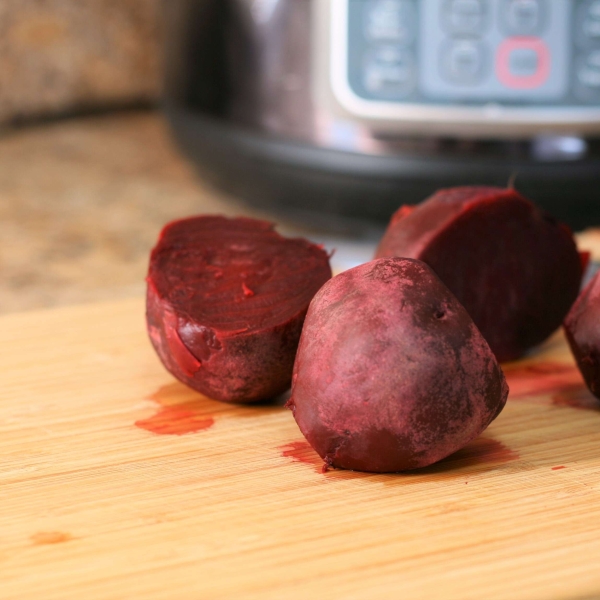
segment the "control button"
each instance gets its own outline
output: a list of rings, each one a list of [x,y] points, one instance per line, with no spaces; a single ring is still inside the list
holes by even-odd
[[[401,45],[408,45],[413,42],[417,26],[417,17],[415,5],[411,0],[369,0],[365,8],[365,36],[372,41],[392,41]]]
[[[600,47],[600,0],[586,0],[579,4],[575,17],[575,23],[576,41],[580,47]]]
[[[537,72],[539,67],[539,57],[537,52],[530,48],[518,48],[509,53],[509,63],[508,65],[510,73],[514,77],[526,78],[534,76]]]
[[[576,68],[576,93],[579,98],[586,101],[600,101],[600,50],[594,50],[578,57]]]
[[[541,39],[533,37],[516,37],[506,39],[499,45],[496,58],[496,74],[499,81],[505,86],[512,89],[527,90],[539,88],[546,82],[550,74],[550,53],[547,46]]]
[[[413,52],[390,45],[377,48],[369,53],[363,73],[363,84],[367,91],[378,96],[398,98],[407,96],[413,91],[416,83],[416,66]]]
[[[512,35],[540,35],[547,19],[549,7],[547,2],[543,0],[503,0],[500,6],[500,16],[502,25],[507,34]]]
[[[469,34],[478,36],[482,34],[487,26],[488,22],[489,8],[487,0],[446,0],[442,12],[443,27],[452,34]]]
[[[442,76],[451,82],[456,84],[471,85],[477,83],[482,79],[485,69],[485,58],[486,54],[484,45],[480,42],[472,40],[461,40],[450,42],[442,45],[441,50],[441,66]]]

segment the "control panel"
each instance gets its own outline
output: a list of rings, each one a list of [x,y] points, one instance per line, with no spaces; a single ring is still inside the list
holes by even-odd
[[[344,0],[343,36],[339,38],[345,42],[343,63],[345,82],[355,97],[365,101],[399,104],[479,106],[493,104],[510,107],[600,107],[600,0]]]

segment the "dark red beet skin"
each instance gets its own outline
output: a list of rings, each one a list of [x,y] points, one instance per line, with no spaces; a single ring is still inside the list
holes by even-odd
[[[287,239],[274,232],[272,223],[246,218],[229,219],[219,216],[201,216],[172,222],[163,229],[156,247],[152,251],[147,279],[147,322],[150,339],[164,365],[175,377],[211,398],[232,402],[249,402],[277,396],[289,387],[295,354],[307,308],[314,294],[331,276],[328,256],[323,249],[303,239]]]
[[[578,366],[590,391],[598,398],[600,398],[600,272],[598,272],[585,288],[577,299],[566,318],[564,324],[566,336]]]
[[[386,258],[370,262],[340,274],[325,284],[310,304],[295,362],[291,397],[288,403],[303,434],[327,464],[337,467],[370,472],[395,472],[427,466],[453,453],[478,436],[501,411],[506,401],[508,389],[504,376],[492,352],[466,311],[431,269],[421,261],[399,258]]]
[[[439,191],[417,207],[402,207],[394,216],[376,252],[376,257],[401,256],[419,259],[430,265],[468,311],[500,361],[514,360],[544,340],[559,327],[577,295],[582,277],[582,266],[572,234],[567,227],[558,223],[514,190],[489,187],[462,187]]]

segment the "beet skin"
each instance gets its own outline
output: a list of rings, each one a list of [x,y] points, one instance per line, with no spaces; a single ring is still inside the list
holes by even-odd
[[[577,299],[566,318],[564,324],[566,336],[578,366],[590,391],[598,398],[600,398],[600,272],[598,272],[588,284]]]
[[[430,265],[467,310],[500,361],[514,360],[544,340],[559,327],[578,294],[582,276],[582,266],[572,234],[567,227],[558,223],[514,190],[488,187],[462,187],[439,191],[417,207],[403,207],[394,215],[376,253],[376,257],[399,256],[419,259]]]
[[[288,403],[302,432],[327,465],[368,472],[395,472],[427,466],[453,453],[478,436],[501,411],[506,401],[508,389],[503,373],[488,345],[464,308],[429,267],[420,261],[400,258],[384,258],[356,267],[337,276],[324,285],[310,304],[295,362],[291,397]]]
[[[271,223],[247,218],[228,219],[220,216],[202,216],[172,222],[162,230],[157,246],[152,251],[147,279],[147,322],[150,339],[165,367],[176,377],[191,387],[212,398],[233,402],[249,402],[277,396],[289,387],[294,359],[302,326],[309,303],[316,292],[331,276],[328,256],[323,249],[303,239],[285,239],[275,232]]]

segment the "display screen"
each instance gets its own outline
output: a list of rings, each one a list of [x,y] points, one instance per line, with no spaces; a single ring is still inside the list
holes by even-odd
[[[492,102],[505,105],[600,106],[600,0],[348,0],[348,81],[355,94],[364,99],[403,103],[464,103],[477,105]]]

